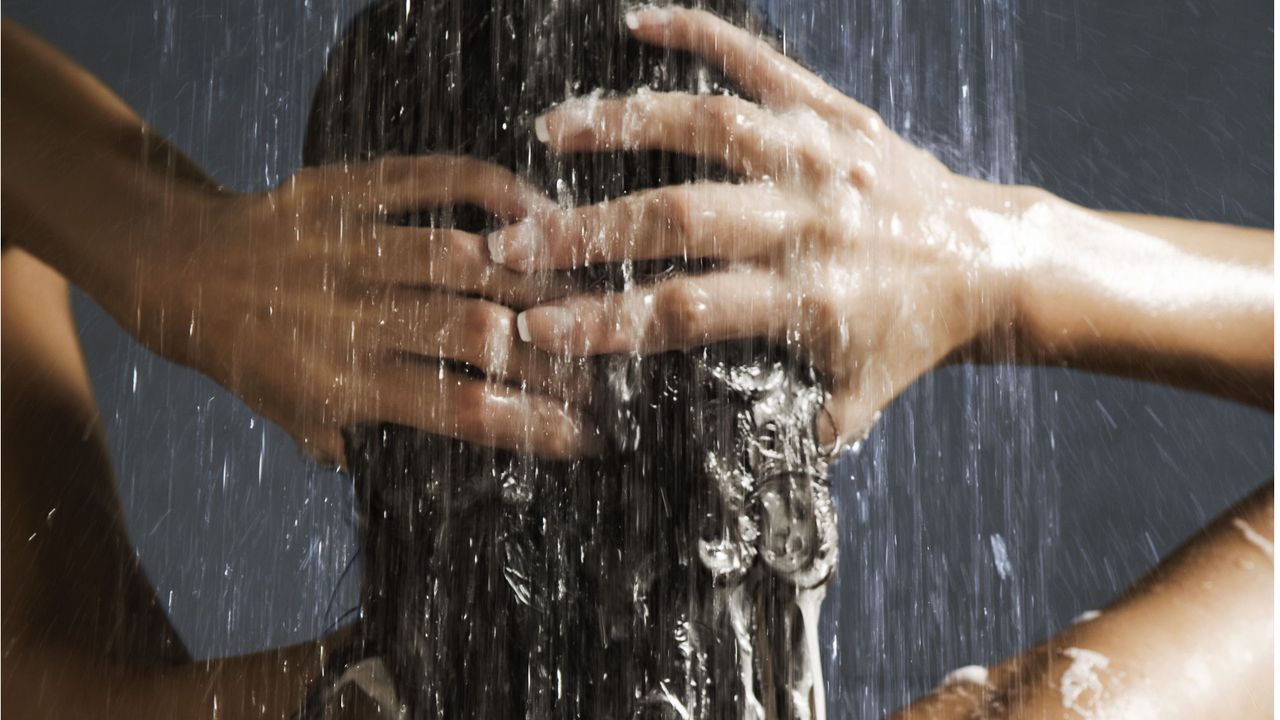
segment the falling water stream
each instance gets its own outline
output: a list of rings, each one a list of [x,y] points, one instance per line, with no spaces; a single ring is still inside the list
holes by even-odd
[[[419,547],[387,550],[459,575],[471,571],[491,597],[481,615],[515,644],[482,652],[468,645],[469,626],[411,630],[461,645],[422,662],[499,657],[527,681],[518,697],[545,711],[615,667],[629,676],[611,680],[673,716],[711,717],[708,684],[738,684],[731,716],[749,717],[762,676],[744,680],[742,655],[716,658],[718,643],[804,659],[796,676],[818,676],[813,649],[785,626],[798,618],[818,644],[823,685],[800,688],[794,718],[825,704],[829,718],[876,718],[922,695],[956,667],[994,662],[1044,639],[1081,612],[1105,603],[1184,537],[1266,475],[1271,465],[1271,417],[1191,394],[1044,369],[956,366],[928,374],[885,410],[882,420],[848,454],[827,458],[803,431],[822,393],[821,380],[782,349],[754,344],[643,363],[630,357],[585,367],[605,377],[596,399],[612,416],[613,464],[565,469],[445,442],[366,428],[348,438],[370,475],[429,477],[434,498],[416,482],[371,502],[417,508],[411,522],[438,522],[458,504],[509,531],[491,550],[509,570],[424,557]],[[1119,98],[1168,71],[1198,82],[1174,48],[1156,44],[1173,62],[1142,60],[1146,31],[1088,1],[764,0],[751,3],[787,53],[816,69],[831,84],[880,113],[889,127],[961,173],[1004,183],[1037,182],[1086,204],[1271,224],[1269,201],[1217,190],[1231,170],[1187,159],[1200,173],[1145,196],[1168,169],[1110,164],[1116,154],[1140,158],[1171,144],[1178,131],[1106,145],[1101,109],[1078,99],[1096,92]],[[79,295],[77,313],[134,540],[159,597],[194,656],[219,657],[302,641],[365,619],[378,556],[368,562],[369,497],[351,477],[307,462],[288,437],[208,380],[159,360],[127,339],[92,302]],[[228,0],[154,0],[106,8],[84,1],[58,19],[41,2],[14,2],[5,12],[47,36],[94,71],[221,182],[244,191],[272,188],[305,162],[396,148],[394,143],[343,148],[303,158],[311,105],[332,49],[367,2],[257,3]],[[752,528],[734,543],[649,547],[657,515],[624,518],[631,506],[658,513],[659,501],[633,494],[674,478],[748,490],[709,500],[677,482],[686,503],[725,502],[718,530]],[[772,556],[758,565],[790,582],[742,600],[751,563],[739,556],[778,506],[814,522],[802,563]],[[511,161],[566,205],[634,189],[617,166],[560,164],[526,157]],[[1270,120],[1224,120],[1242,97],[1228,86],[1212,97],[1221,111],[1167,101],[1208,136],[1236,135],[1244,143],[1270,133]],[[604,587],[606,572],[654,573],[663,562],[691,575],[669,594],[625,597]],[[553,644],[590,614],[593,630],[653,663],[603,653],[578,658],[602,643]],[[1177,36],[1215,59],[1232,38],[1271,48],[1244,25]],[[626,267],[575,279],[586,288],[616,290],[670,267]],[[546,483],[621,477],[614,495],[573,492],[546,500]],[[570,0],[493,0],[535,18],[554,17]],[[705,164],[664,172],[638,162],[643,185],[707,175]],[[574,608],[541,582],[569,578],[599,607]],[[619,538],[591,534],[586,511],[628,528]],[[488,121],[474,116],[431,139],[447,145]],[[769,638],[752,637],[726,607],[748,608]],[[456,78],[436,76],[426,95],[457,98]],[[649,624],[609,624],[639,607],[660,611]],[[404,593],[413,612],[429,615],[433,595]],[[641,642],[645,632],[680,633],[671,648]],[[562,86],[576,70],[559,67],[554,101],[581,89]],[[763,427],[783,416],[798,420],[762,443]],[[1104,66],[1084,89],[1062,79],[1090,73],[1091,62]],[[459,553],[472,546],[455,533],[439,546]],[[478,675],[460,672],[439,682],[476,683]],[[531,54],[541,46],[536,35],[513,45]],[[477,480],[463,500],[449,483]],[[612,704],[580,702],[581,717]],[[414,222],[461,222],[448,213]],[[692,572],[699,567],[723,573],[715,580]],[[1106,55],[1107,33],[1123,50]],[[661,399],[633,408],[634,395]],[[573,541],[576,565],[561,557]],[[530,606],[554,620],[530,620]],[[455,607],[449,622],[469,622]]]

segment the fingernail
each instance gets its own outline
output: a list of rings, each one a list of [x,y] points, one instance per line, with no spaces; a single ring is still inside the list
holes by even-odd
[[[596,120],[595,114],[596,102],[591,99],[572,98],[563,102],[535,121],[535,129],[540,140],[545,143],[550,142],[551,137],[547,120],[553,113],[556,119],[556,140],[561,143],[592,127]]]
[[[527,310],[518,314],[516,320],[518,335],[521,340],[525,342],[531,342],[531,337],[529,331],[527,317]]]
[[[503,262],[503,243],[501,237],[495,232],[488,235],[486,239],[487,249],[493,263],[500,264]]]
[[[489,234],[486,238],[486,244],[491,258],[493,262],[524,271],[533,270],[533,261],[542,243],[542,234],[538,223],[530,218],[519,222],[506,226]]]
[[[563,307],[549,306],[542,306],[521,312],[517,318],[518,331],[522,340],[547,349],[552,349],[566,341],[573,329],[575,320],[573,313]]]
[[[660,26],[669,22],[673,15],[672,11],[668,8],[663,7],[647,6],[627,12],[624,17],[624,21],[629,29],[637,31],[642,25],[651,26]]]

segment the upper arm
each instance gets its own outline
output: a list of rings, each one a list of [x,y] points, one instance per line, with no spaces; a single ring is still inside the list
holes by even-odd
[[[3,495],[0,575],[5,589],[0,604],[3,615],[5,709],[36,690],[26,683],[15,684],[32,666],[60,654],[92,657],[129,670],[160,667],[185,660],[187,656],[143,574],[125,530],[110,462],[71,315],[67,284],[60,276],[23,251],[9,248],[3,254],[0,312],[3,350],[0,479]],[[43,677],[39,687],[55,688],[63,678]]]
[[[1207,717],[1268,718],[1273,717],[1273,568],[1268,541],[1273,535],[1273,487],[1267,486],[1216,520],[1096,619],[1076,624],[1041,645],[991,668],[986,684],[958,683],[947,685],[895,715],[898,719],[1047,718],[1068,717],[1194,719]]]

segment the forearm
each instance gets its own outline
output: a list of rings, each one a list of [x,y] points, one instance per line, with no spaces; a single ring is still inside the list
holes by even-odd
[[[1026,190],[1013,241],[1018,243],[1022,277],[1017,294],[1020,359],[1115,373],[1205,391],[1270,408],[1273,395],[1273,253],[1272,232],[1217,224],[1086,210],[1038,191]]]
[[[327,656],[343,644],[349,632],[344,630],[319,641],[235,657],[193,662],[167,668],[134,670],[105,662],[102,658],[48,646],[9,645],[6,649],[2,710],[16,717],[89,717],[107,720],[157,720],[173,718],[206,718],[221,720],[291,718],[299,711]]]
[[[174,221],[216,190],[215,184],[171,144],[156,136],[129,107],[84,69],[20,27],[6,20],[3,24],[3,220],[6,240],[24,248],[97,298],[128,286],[130,246],[145,233],[165,232]]]

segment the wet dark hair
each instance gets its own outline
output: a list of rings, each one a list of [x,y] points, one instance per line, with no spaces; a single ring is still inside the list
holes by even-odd
[[[797,597],[818,593],[835,566],[834,518],[825,484],[827,453],[818,445],[816,424],[825,396],[817,373],[779,347],[752,340],[648,357],[605,357],[582,361],[598,377],[590,408],[609,446],[603,457],[556,463],[392,425],[353,427],[346,431],[347,457],[357,490],[363,581],[357,640],[327,669],[328,683],[356,658],[381,657],[408,717],[743,717],[755,703],[775,718],[801,714],[792,703],[820,704],[821,686],[797,692],[819,660],[796,632],[806,622]],[[314,102],[303,156],[306,165],[367,159],[386,154],[460,153],[511,167],[562,201],[589,203],[650,187],[728,176],[706,161],[665,153],[620,153],[555,157],[533,138],[532,118],[569,95],[626,93],[641,87],[690,92],[732,92],[717,70],[687,55],[640,45],[628,36],[618,0],[395,0],[370,7],[353,21],[334,50]],[[573,273],[582,290],[611,291],[678,272],[706,272],[710,265],[672,260],[597,267]],[[404,221],[447,224],[480,233],[494,221],[474,208],[441,208]],[[742,0],[716,0],[702,5],[759,33],[763,25]],[[319,687],[302,715],[323,717],[325,695]]]

